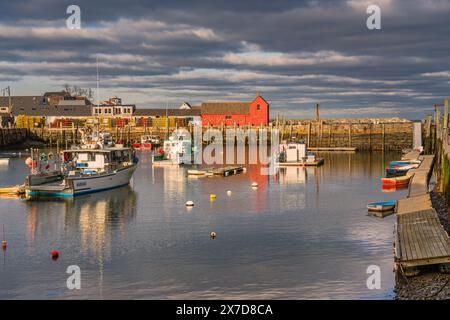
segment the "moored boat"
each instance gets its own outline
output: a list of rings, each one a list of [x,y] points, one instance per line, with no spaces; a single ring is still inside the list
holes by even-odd
[[[394,166],[405,166],[413,164],[419,164],[422,162],[419,160],[402,160],[398,161],[392,161],[389,163],[391,167]]]
[[[319,166],[324,163],[324,159],[316,156],[316,154],[312,152],[307,152],[306,145],[303,143],[292,142],[294,143],[284,143],[279,146],[279,149],[276,154],[276,160],[275,165],[279,167],[306,166]]]
[[[191,137],[188,132],[178,131],[180,132],[174,132],[169,138],[169,140],[164,141],[163,146],[153,155],[152,160],[153,165],[171,165],[192,164],[193,157],[192,148],[192,141]]]
[[[156,148],[160,146],[161,145],[161,141],[159,137],[154,135],[143,135],[142,137],[141,135],[141,140],[139,143],[135,143],[132,145],[133,149],[140,150],[151,150]]]
[[[407,173],[409,169],[405,170],[404,170],[400,168],[386,168],[386,177],[390,178],[391,177],[398,177],[405,176]]]
[[[390,169],[391,168],[402,170],[407,170],[414,169],[419,167],[419,164],[393,164],[395,165],[390,165]]]
[[[32,198],[48,197],[63,198],[68,198],[91,193],[112,189],[129,184],[131,178],[137,166],[138,159],[135,156],[132,149],[124,147],[121,145],[115,145],[110,141],[102,138],[93,143],[84,144],[78,147],[62,151],[60,159],[55,165],[60,167],[60,171],[50,170],[52,168],[41,161],[43,161],[42,155],[38,160],[31,159],[31,165],[32,173],[25,179],[24,189],[27,197]],[[106,142],[107,146],[101,144],[101,142]]]
[[[367,207],[368,211],[377,212],[382,212],[394,210],[397,202],[395,201],[386,201],[382,202],[374,202],[367,204]]]
[[[397,186],[401,186],[408,185],[411,178],[411,175],[404,175],[406,176],[387,178],[381,178],[382,184],[384,185]]]

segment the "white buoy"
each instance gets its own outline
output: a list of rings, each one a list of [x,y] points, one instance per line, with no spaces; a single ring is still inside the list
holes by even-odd
[[[231,196],[232,192],[231,190],[228,190],[227,193],[228,196]]]
[[[215,239],[217,236],[216,232],[211,232],[210,235],[211,239]]]
[[[186,206],[189,207],[190,207],[194,206],[194,202],[190,200],[186,202]]]
[[[252,187],[256,188],[257,186],[258,188],[258,183],[257,182],[253,182],[252,185]]]

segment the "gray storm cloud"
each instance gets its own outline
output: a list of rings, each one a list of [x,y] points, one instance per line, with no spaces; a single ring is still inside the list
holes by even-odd
[[[450,1],[390,0],[376,1],[382,11],[382,30],[371,31],[366,28],[366,8],[372,1],[238,1],[77,1],[81,8],[82,30],[70,30],[65,27],[66,8],[70,3],[48,0],[2,2],[0,10],[0,83],[2,87],[9,85],[16,91],[30,95],[58,87],[67,82],[95,88],[96,56],[100,62],[102,95],[116,93],[144,107],[164,105],[167,99],[174,102],[188,100],[194,103],[210,99],[248,99],[259,91],[271,102],[273,115],[282,110],[292,117],[311,117],[314,104],[321,101],[324,117],[328,111],[330,116],[391,115],[418,118],[431,111],[431,106],[448,95],[450,62],[450,23]]]

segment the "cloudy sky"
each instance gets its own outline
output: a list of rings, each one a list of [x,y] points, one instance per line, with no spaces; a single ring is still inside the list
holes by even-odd
[[[96,88],[96,57],[99,57],[101,100],[113,95],[121,96],[127,103],[135,103],[140,107],[164,107],[167,102],[174,107],[185,101],[195,104],[208,100],[251,100],[258,91],[271,103],[271,117],[281,112],[291,117],[312,117],[315,103],[320,102],[323,117],[399,116],[417,119],[432,111],[432,106],[450,95],[450,0],[378,0],[272,1],[156,0],[80,0],[72,1],[50,0],[17,0],[0,2],[0,88],[11,86],[13,95],[33,95],[62,88],[63,83]],[[366,26],[366,7],[376,3],[381,9],[381,30],[369,30]],[[72,3],[81,7],[81,30],[69,30],[66,26],[66,9]]]

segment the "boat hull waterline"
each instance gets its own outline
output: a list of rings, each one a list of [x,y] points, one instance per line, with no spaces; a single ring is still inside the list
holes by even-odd
[[[383,212],[387,211],[394,210],[396,205],[396,201],[387,201],[385,202],[379,202],[369,203],[367,206],[368,211],[379,212]]]
[[[78,196],[112,189],[128,185],[137,166],[135,165],[110,173],[102,175],[95,175],[87,177],[83,177],[65,178],[70,186],[71,187],[66,187],[62,186],[58,188],[56,185],[52,187],[44,186],[34,186],[26,189],[26,195],[29,197],[48,197],[69,198]]]

